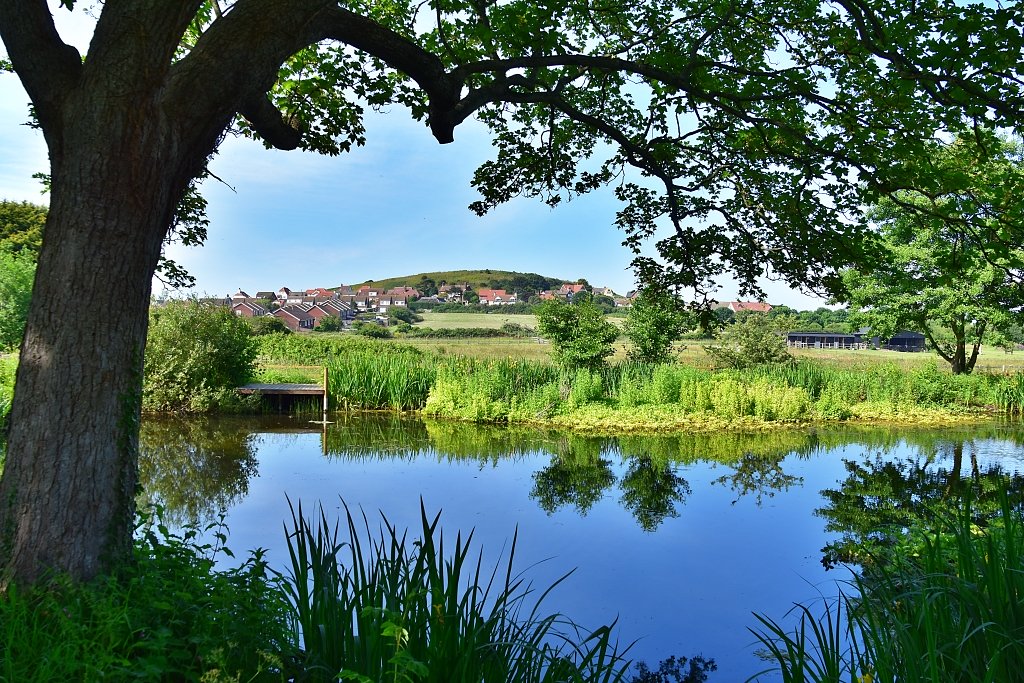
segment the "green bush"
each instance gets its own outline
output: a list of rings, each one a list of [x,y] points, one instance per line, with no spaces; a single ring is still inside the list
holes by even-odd
[[[366,338],[379,339],[387,339],[393,336],[391,330],[375,323],[365,322],[357,322],[353,327],[355,333]]]
[[[672,344],[680,339],[686,329],[693,326],[691,317],[684,312],[682,303],[670,294],[661,289],[646,287],[635,298],[625,321],[624,331],[632,346],[629,355],[632,360],[655,363],[664,363],[672,359]]]
[[[715,343],[705,346],[705,350],[719,367],[746,368],[775,363],[792,363],[794,359],[788,353],[785,336],[779,322],[762,314],[750,314],[738,318],[735,322],[726,326],[720,333]]]
[[[258,316],[250,318],[244,318],[255,336],[261,336],[271,334],[291,334],[291,331],[280,318],[273,316]]]
[[[579,303],[568,304],[556,299],[545,302],[536,308],[539,331],[546,338],[550,340],[553,347],[555,361],[565,369],[574,370],[581,368],[597,369],[604,365],[605,358],[612,354],[612,345],[618,335],[618,329],[606,320],[602,312],[589,300],[584,300]]]
[[[29,309],[36,267],[34,253],[27,250],[15,254],[0,248],[0,350],[16,350],[21,344]]]
[[[227,309],[190,300],[173,302],[152,309],[145,358],[143,409],[157,411],[205,412],[239,405],[241,401],[234,389],[249,382],[254,374],[256,353],[251,328],[240,318]]]
[[[143,528],[135,543],[134,560],[114,575],[88,584],[76,584],[58,578],[49,585],[23,590],[13,587],[0,597],[0,681],[215,681],[244,680],[280,681],[281,653],[290,652],[293,640],[285,595],[259,551],[252,554],[235,569],[216,569],[216,556],[231,554],[222,544],[224,537],[218,527],[186,528],[182,535],[171,534],[158,522]],[[216,545],[196,541],[201,532],[212,533]]]

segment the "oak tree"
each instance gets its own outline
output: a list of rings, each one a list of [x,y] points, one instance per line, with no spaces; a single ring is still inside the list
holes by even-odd
[[[62,41],[45,0],[8,0],[0,4],[0,33],[12,68],[26,89],[50,156],[51,201],[20,362],[0,499],[0,550],[14,581],[33,581],[52,568],[86,579],[123,558],[129,550],[135,489],[142,361],[151,284],[165,238],[195,217],[194,184],[229,129],[271,146],[338,154],[363,142],[362,109],[401,104],[442,143],[452,143],[456,127],[472,115],[490,129],[496,153],[473,177],[482,198],[472,206],[479,213],[515,196],[535,196],[553,204],[612,182],[625,204],[618,217],[642,275],[707,292],[714,277],[732,271],[749,290],[765,271],[813,286],[835,285],[837,268],[871,254],[871,236],[861,221],[835,221],[836,212],[857,210],[865,192],[885,192],[903,182],[897,159],[914,153],[934,131],[966,116],[1015,123],[1021,108],[1017,71],[1022,44],[1019,6],[954,5],[943,0],[732,0],[654,0],[647,2],[559,0],[387,0],[108,0],[96,6],[97,20],[86,56]],[[640,252],[654,235],[661,259]],[[69,295],[88,305],[66,307]]]
[[[1020,146],[978,128],[947,143],[934,143],[927,158],[918,160],[920,179],[915,190],[901,190],[879,201],[869,215],[878,228],[887,257],[868,268],[852,269],[845,274],[846,296],[858,320],[866,323],[883,339],[905,329],[922,332],[939,355],[948,362],[954,375],[972,372],[983,343],[1019,322],[1024,300],[1024,253],[1015,234],[1024,216],[1024,170]]]

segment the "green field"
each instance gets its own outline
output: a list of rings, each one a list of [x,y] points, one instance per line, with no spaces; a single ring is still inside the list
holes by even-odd
[[[536,329],[537,325],[536,316],[529,314],[473,313],[445,313],[423,312],[419,314],[425,319],[415,325],[430,328],[489,328],[496,329],[507,323],[512,323],[531,328]]]
[[[425,319],[415,325],[434,329],[443,328],[499,328],[506,323],[513,323],[534,329],[538,328],[536,316],[528,314],[478,313],[445,313],[424,311],[419,314]],[[621,328],[626,318],[619,316],[607,316],[606,319],[613,324]]]

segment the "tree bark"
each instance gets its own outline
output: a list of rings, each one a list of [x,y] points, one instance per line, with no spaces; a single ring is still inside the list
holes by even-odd
[[[4,474],[0,483],[0,549],[8,567],[3,582],[32,583],[55,571],[86,580],[124,559],[131,547],[137,477],[137,446],[143,360],[152,277],[180,195],[210,150],[176,132],[152,98],[137,97],[126,107],[95,83],[72,93],[59,121],[50,124],[51,155],[52,197],[18,369]]]

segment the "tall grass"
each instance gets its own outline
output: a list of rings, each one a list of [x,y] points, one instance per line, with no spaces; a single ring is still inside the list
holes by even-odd
[[[400,353],[383,353],[375,349],[358,349],[332,359],[326,363],[328,370],[328,394],[330,403],[336,407],[372,409],[412,410],[421,408],[425,403],[431,387],[435,381],[439,364],[435,360],[416,351]]]
[[[335,407],[410,410],[424,409],[427,414],[481,422],[532,422],[570,413],[588,404],[602,404],[618,411],[634,411],[642,406],[665,407],[678,414],[733,420],[752,418],[767,421],[845,420],[857,416],[891,419],[937,409],[953,413],[986,408],[1014,414],[1024,411],[1024,374],[1009,378],[983,374],[953,376],[932,363],[903,368],[889,363],[850,368],[804,361],[793,364],[717,371],[673,364],[659,365],[625,362],[592,372],[562,373],[549,363],[519,359],[477,360],[459,356],[430,354],[397,343],[315,335],[261,336],[260,357],[269,362],[318,363],[330,367],[330,400]]]
[[[288,538],[291,568],[287,587],[302,636],[303,668],[312,681],[416,681],[446,683],[453,681],[621,681],[628,666],[614,644],[611,627],[604,626],[588,633],[559,615],[545,615],[540,609],[545,598],[561,580],[537,595],[521,575],[514,573],[515,538],[506,563],[484,571],[482,555],[471,556],[472,533],[447,544],[439,526],[439,515],[430,519],[421,505],[420,535],[413,540],[386,521],[375,535],[364,514],[360,523],[346,506],[346,539],[340,538],[338,525],[331,526],[321,508],[317,523],[304,517],[300,506],[294,513]]]
[[[1024,531],[1019,510],[1012,508],[1004,496],[1001,515],[982,530],[972,523],[969,505],[954,518],[919,536],[919,542],[882,562],[873,562],[852,580],[853,593],[825,605],[819,617],[808,606],[798,607],[798,625],[791,630],[770,618],[757,615],[760,626],[754,633],[774,660],[773,676],[780,674],[783,681],[847,681],[884,683],[914,681],[958,681],[968,683],[1019,680],[1024,667]]]

